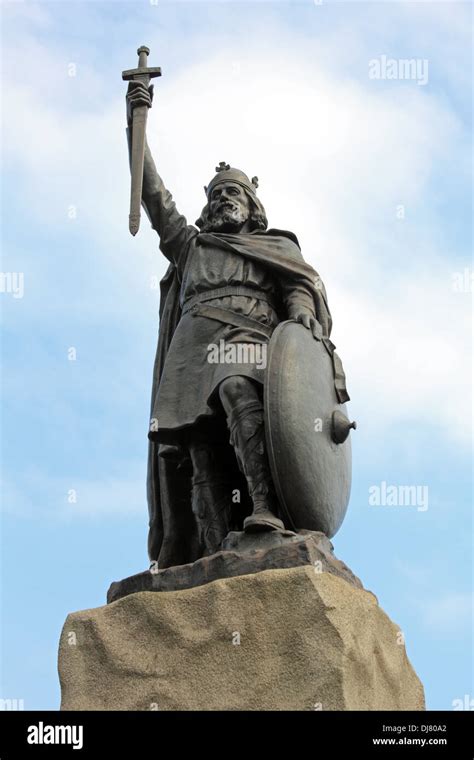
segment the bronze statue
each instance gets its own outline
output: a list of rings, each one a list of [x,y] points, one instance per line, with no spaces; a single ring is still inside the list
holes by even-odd
[[[344,515],[350,491],[350,447],[346,441],[350,426],[342,406],[348,398],[342,365],[330,340],[331,320],[325,290],[315,270],[304,262],[296,236],[288,230],[269,229],[265,210],[257,194],[258,180],[222,161],[205,189],[206,203],[194,227],[179,213],[156,168],[144,135],[146,110],[152,107],[153,87],[149,85],[149,70],[156,76],[159,69],[146,69],[147,50],[142,47],[139,68],[128,72],[127,116],[133,190],[130,226],[133,235],[138,229],[136,202],[138,182],[144,209],[160,238],[160,248],[170,264],[161,284],[160,327],[153,379],[149,436],[148,489],[149,516],[149,557],[161,568],[188,563],[217,551],[229,531],[243,529],[246,533],[306,529],[335,533]],[[316,394],[312,400],[294,377],[294,394],[302,403],[309,398],[307,413],[312,432],[317,406],[322,404],[321,425],[330,427],[323,452],[315,431],[315,452],[307,439],[294,443],[299,431],[278,404],[292,404],[291,373],[313,368],[317,361],[323,381],[314,383]],[[290,471],[285,461],[293,456],[302,472]],[[264,386],[271,380],[273,389],[265,391],[269,401],[264,409]],[[285,350],[296,356],[280,367]],[[298,363],[298,351],[306,353],[306,365]],[[300,383],[312,386],[304,376]]]

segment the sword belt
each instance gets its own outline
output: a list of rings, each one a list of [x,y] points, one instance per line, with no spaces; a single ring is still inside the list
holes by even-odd
[[[252,318],[229,310],[222,307],[214,306],[205,302],[208,301],[229,296],[242,296],[255,298],[259,300],[264,300],[272,309],[276,310],[275,306],[267,292],[246,286],[227,286],[225,287],[203,292],[186,300],[183,306],[182,315],[190,312],[194,315],[203,316],[218,321],[238,327],[245,327],[261,333],[266,337],[270,337],[274,328],[263,324],[257,320]]]

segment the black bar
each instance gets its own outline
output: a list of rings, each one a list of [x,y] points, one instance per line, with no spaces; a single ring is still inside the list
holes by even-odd
[[[0,713],[0,760],[16,760],[23,757],[107,757],[116,751],[120,757],[152,756],[157,759],[168,754],[166,747],[173,747],[173,755],[188,750],[193,758],[197,752],[224,757],[239,751],[247,757],[259,744],[268,755],[272,750],[281,753],[288,742],[291,749],[291,756],[309,753],[310,758],[321,758],[323,749],[335,753],[347,752],[349,757],[368,757],[452,758],[456,760],[472,760],[474,752],[472,713],[468,711],[390,712],[166,712],[65,712],[7,711]],[[73,749],[73,744],[45,743],[51,738],[69,740],[77,745],[77,750]],[[41,744],[29,743],[28,736],[32,740],[44,740]],[[65,727],[61,732],[54,731],[57,726]]]

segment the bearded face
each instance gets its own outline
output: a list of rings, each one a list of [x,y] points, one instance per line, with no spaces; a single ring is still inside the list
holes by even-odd
[[[229,181],[220,183],[213,189],[209,202],[209,209],[210,211],[209,220],[212,230],[219,232],[228,232],[232,233],[239,232],[248,220],[250,213],[250,207],[248,198],[243,188],[237,183]]]

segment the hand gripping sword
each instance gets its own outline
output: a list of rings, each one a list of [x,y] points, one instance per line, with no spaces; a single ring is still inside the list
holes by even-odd
[[[146,126],[148,110],[148,106],[140,106],[133,109],[132,137],[131,172],[131,189],[129,223],[129,231],[134,237],[138,231],[140,223],[140,212],[142,195],[145,143]],[[139,57],[138,68],[122,71],[122,79],[126,81],[141,81],[148,87],[151,78],[161,76],[161,67],[155,67],[147,68],[147,60],[150,50],[145,46],[140,46],[137,51]]]

